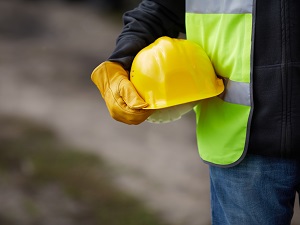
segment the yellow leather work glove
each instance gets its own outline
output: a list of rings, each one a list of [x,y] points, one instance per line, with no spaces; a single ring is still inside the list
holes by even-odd
[[[149,106],[139,95],[133,85],[128,78],[128,74],[120,64],[114,62],[106,61],[97,66],[92,73],[91,78],[94,83],[98,88],[102,96],[106,103],[108,109],[110,113],[111,117],[118,121],[128,124],[133,124],[137,125],[146,120],[153,112],[153,110],[146,110],[142,108]]]

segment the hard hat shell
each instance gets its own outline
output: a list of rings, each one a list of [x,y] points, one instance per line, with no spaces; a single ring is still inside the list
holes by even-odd
[[[195,43],[189,40],[166,37],[161,37],[140,51],[136,56],[133,61],[130,73],[130,79],[139,94],[149,105],[146,109],[159,109],[199,100],[215,96],[221,93],[224,89],[223,81],[217,78],[213,67],[209,58],[203,49]]]

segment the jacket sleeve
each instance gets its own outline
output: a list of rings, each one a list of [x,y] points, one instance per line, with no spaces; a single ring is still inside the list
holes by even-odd
[[[185,33],[185,0],[143,0],[138,6],[137,8],[127,12],[123,15],[123,21],[124,25],[121,33],[117,39],[115,48],[108,60],[121,63],[126,70],[130,69],[133,59],[138,52],[161,36],[178,37],[179,33]]]

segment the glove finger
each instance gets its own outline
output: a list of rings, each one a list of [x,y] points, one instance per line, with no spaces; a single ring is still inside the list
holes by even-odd
[[[129,80],[125,79],[124,79],[120,82],[119,87],[119,91],[120,95],[126,104],[130,109],[138,109],[136,110],[142,109],[148,106],[148,102],[147,104],[138,93],[133,85]]]
[[[133,109],[127,106],[127,105],[124,101],[119,95],[119,97],[110,90],[106,92],[105,99],[106,104],[112,118],[113,118],[118,121],[128,124],[134,124],[136,125],[141,123],[147,119],[153,112],[153,110]]]

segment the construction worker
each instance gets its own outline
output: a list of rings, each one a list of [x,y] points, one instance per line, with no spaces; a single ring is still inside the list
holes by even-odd
[[[197,127],[197,140],[199,153],[204,162],[208,164],[210,169],[212,225],[286,225],[291,223],[296,192],[300,190],[300,103],[300,2],[289,0],[226,0],[222,1],[212,0],[144,0],[134,9],[125,13],[123,18],[124,26],[120,35],[117,39],[116,48],[106,61],[101,64],[93,71],[92,78],[99,89],[113,118],[128,124],[138,124],[146,120],[154,111],[145,109],[148,105],[138,93],[129,79],[129,72],[133,61],[138,52],[162,36],[177,38],[180,33],[185,33],[187,39],[196,43],[204,49],[211,61],[217,76],[224,79],[225,89],[222,95],[201,100],[195,108]]]

